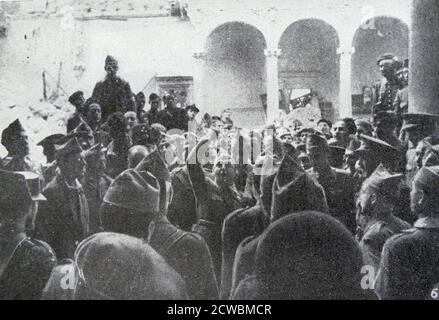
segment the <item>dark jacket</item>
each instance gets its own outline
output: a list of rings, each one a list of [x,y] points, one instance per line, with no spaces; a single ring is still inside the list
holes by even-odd
[[[157,116],[158,118],[158,123],[162,124],[167,130],[176,129],[181,130],[185,132],[188,131],[188,120],[187,113],[185,109],[177,108],[170,109],[166,108],[161,110]]]
[[[251,236],[258,235],[262,232],[261,220],[265,217],[261,206],[257,204],[255,207],[240,209],[233,212],[227,216],[223,224],[222,235],[222,261],[221,288],[220,295],[221,299],[229,299],[232,282],[233,264],[234,264],[236,252],[239,245],[244,239]]]
[[[394,216],[390,216],[387,221],[377,220],[370,221],[365,228],[364,234],[360,242],[360,247],[362,251],[365,265],[373,266],[375,271],[378,271],[381,258],[381,253],[385,242],[394,235],[400,233],[404,230],[412,228],[410,224]]]
[[[77,245],[90,234],[89,230],[89,210],[87,200],[81,185],[77,182],[77,188],[68,187],[64,179],[61,175],[57,175],[45,188],[43,193],[47,200],[40,203],[39,210],[36,217],[35,226],[35,237],[48,243],[54,249],[58,259],[73,258],[74,253]]]
[[[54,252],[46,242],[27,238],[18,243],[9,261],[0,277],[0,300],[37,300],[41,299],[42,292],[50,276],[52,268],[56,266],[56,258]]]
[[[425,229],[417,228],[413,228],[390,238],[384,245],[380,267],[375,286],[378,296],[382,299],[398,300],[402,299],[421,300],[431,298],[432,291],[439,282],[439,228]]]
[[[135,103],[134,96],[131,90],[129,83],[122,79],[118,77],[114,79],[105,78],[105,80],[97,82],[93,91],[92,98],[96,100],[100,104],[102,112],[102,122],[106,122],[110,115],[116,112],[120,112],[124,113],[128,111],[135,111]]]
[[[175,168],[171,173],[171,180],[173,195],[171,202],[169,206],[167,216],[170,222],[179,228],[186,231],[190,231],[192,227],[197,221],[195,198],[191,183],[189,178],[188,171],[186,167]]]
[[[168,222],[166,218],[155,222],[155,228],[149,244],[159,253],[165,258],[166,262],[180,274],[186,283],[186,288],[189,298],[193,300],[213,300],[218,299],[218,289],[209,248],[203,238],[196,234],[183,231],[177,228]]]

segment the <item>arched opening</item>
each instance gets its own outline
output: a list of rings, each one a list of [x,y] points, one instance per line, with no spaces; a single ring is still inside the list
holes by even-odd
[[[337,49],[339,45],[339,41],[337,33],[335,29],[324,21],[316,19],[307,19],[295,22],[288,27],[284,32],[280,40],[279,47],[282,51],[281,57],[278,62],[280,87],[282,94],[280,107],[288,113],[297,105],[295,101],[301,98],[295,97],[303,92],[307,92],[311,91],[316,93],[318,98],[318,105],[324,118],[333,119],[336,115],[335,111],[338,104],[339,78],[339,59],[337,53]]]
[[[407,25],[399,19],[385,16],[373,18],[362,25],[356,32],[353,41],[353,46],[355,51],[352,57],[352,76],[353,116],[370,116],[371,108],[369,101],[369,96],[371,92],[371,88],[382,78],[377,63],[377,58],[384,53],[392,53],[400,58],[401,61],[408,57],[409,43],[409,30]]]
[[[202,112],[207,112],[212,115],[218,115],[225,109],[230,108],[235,125],[242,127],[250,127],[264,124],[265,120],[263,105],[263,97],[266,92],[266,76],[264,51],[266,44],[264,36],[256,27],[240,22],[229,22],[218,27],[208,36],[206,44],[206,60],[203,72],[203,80],[201,84],[201,100]]]

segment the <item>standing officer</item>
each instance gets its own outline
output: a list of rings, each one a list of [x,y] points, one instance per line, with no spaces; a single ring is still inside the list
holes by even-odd
[[[76,138],[72,138],[63,145],[57,147],[56,158],[60,173],[45,187],[43,194],[48,200],[42,204],[36,219],[36,236],[41,239],[49,243],[55,251],[58,259],[73,258],[76,247],[80,242],[89,235],[89,210],[87,200],[79,180],[83,174],[85,164],[81,154],[82,150]]]
[[[117,60],[111,56],[107,56],[105,62],[105,70],[108,74],[104,80],[97,83],[93,91],[92,98],[98,102],[102,109],[102,123],[106,122],[110,115],[118,111],[124,113],[128,111],[132,111],[136,112],[136,106],[134,96],[131,90],[129,83],[117,76],[117,72],[119,68]]]

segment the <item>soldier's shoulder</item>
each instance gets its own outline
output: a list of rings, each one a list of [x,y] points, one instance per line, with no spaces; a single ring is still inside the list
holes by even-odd
[[[30,253],[32,259],[41,261],[42,260],[51,263],[55,264],[56,262],[56,256],[54,251],[49,244],[43,241],[37,239],[31,238],[27,238],[26,243]]]
[[[413,238],[417,236],[418,229],[414,228],[404,230],[397,234],[389,238],[385,245],[386,247],[391,248],[399,247],[404,246],[412,242]]]

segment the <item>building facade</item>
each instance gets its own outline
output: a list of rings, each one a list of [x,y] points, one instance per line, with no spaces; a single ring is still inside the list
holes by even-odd
[[[56,0],[36,1],[7,1],[1,3],[4,29],[0,35],[0,71],[3,75],[0,84],[1,90],[20,92],[26,90],[29,99],[41,99],[44,89],[48,95],[55,90],[57,95],[67,95],[79,89],[90,95],[95,82],[104,76],[103,64],[106,55],[111,54],[120,61],[120,74],[131,83],[133,91],[153,92],[165,90],[163,84],[184,78],[185,103],[196,102],[202,113],[219,114],[223,109],[231,108],[238,126],[252,127],[273,121],[279,114],[279,107],[295,89],[309,89],[318,93],[325,116],[332,119],[357,114],[352,98],[361,95],[365,87],[371,86],[381,78],[375,61],[381,53],[391,52],[402,58],[408,57],[410,14],[410,0],[330,0],[192,0],[178,1],[152,0],[114,1]]]

